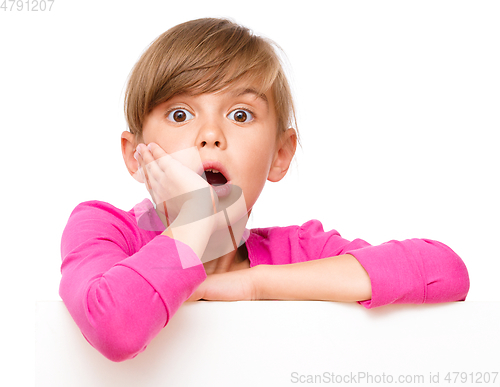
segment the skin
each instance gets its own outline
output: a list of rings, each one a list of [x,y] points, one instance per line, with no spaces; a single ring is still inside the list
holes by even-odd
[[[277,143],[275,137],[277,128],[274,102],[270,93],[266,93],[264,99],[254,93],[241,93],[256,85],[236,84],[228,92],[207,94],[197,96],[179,95],[156,107],[148,116],[143,126],[143,144],[139,144],[136,138],[128,132],[122,132],[122,152],[129,174],[134,175],[140,165],[144,166],[168,154],[196,146],[202,160],[218,160],[227,168],[231,182],[242,188],[249,215],[267,180],[277,182],[285,176],[296,149],[296,131],[291,128],[284,132]],[[361,301],[371,299],[371,283],[367,272],[353,256],[348,254],[287,265],[260,265],[250,268],[248,259],[241,261],[236,249],[227,254],[204,264],[207,278],[195,291],[187,301],[206,300],[229,301],[267,299],[294,300]],[[207,235],[203,232],[216,226],[208,223],[195,232],[186,232],[183,237],[191,241],[193,250],[199,254],[197,243],[200,235]],[[179,183],[187,190],[193,189],[200,183],[199,176],[194,173]],[[253,112],[252,119],[247,122],[236,122],[234,113],[237,111]],[[190,119],[180,123],[174,121],[171,112],[183,110]],[[165,235],[174,237],[168,227]],[[149,151],[145,144],[151,144]],[[206,246],[204,239],[202,246]]]
[[[193,147],[197,148],[202,162],[206,160],[218,160],[226,167],[231,182],[242,189],[249,216],[253,206],[261,193],[267,180],[274,182],[280,181],[286,174],[296,149],[296,132],[292,127],[282,134],[281,139],[276,142],[277,122],[272,93],[268,92],[262,96],[247,90],[257,90],[256,86],[241,82],[224,92],[205,94],[194,96],[187,94],[178,95],[154,108],[145,121],[143,127],[143,135],[141,144],[128,130],[123,132],[121,138],[122,151],[125,163],[130,174],[135,175],[141,162],[145,164],[165,154],[169,154]],[[238,250],[234,250],[220,258],[203,263],[207,274],[222,273],[249,268],[249,260],[238,256]],[[175,122],[174,113],[180,114],[182,122]],[[145,145],[154,145],[155,156]],[[135,152],[140,149],[140,154]]]

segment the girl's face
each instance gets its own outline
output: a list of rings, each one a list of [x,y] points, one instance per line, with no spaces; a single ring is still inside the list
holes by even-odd
[[[252,85],[240,83],[223,92],[194,96],[187,94],[180,94],[157,106],[147,117],[143,126],[143,143],[155,142],[168,154],[196,146],[202,162],[209,161],[217,161],[223,165],[228,175],[226,178],[242,189],[248,211],[252,209],[267,180],[275,182],[281,180],[287,171],[295,150],[296,140],[294,129],[289,129],[283,137],[286,141],[276,144],[277,121],[271,92],[260,95]],[[293,152],[284,151],[283,145],[292,145]]]

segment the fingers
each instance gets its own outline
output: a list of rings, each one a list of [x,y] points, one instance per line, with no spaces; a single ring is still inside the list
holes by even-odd
[[[159,164],[161,158],[167,158],[170,156],[160,147],[154,143],[150,143],[147,147],[143,144],[139,144],[137,147],[137,151],[142,159],[143,162],[141,166],[144,168],[146,168],[150,176],[149,176],[151,181],[153,177],[159,179],[160,174],[164,172]]]
[[[162,181],[167,170],[164,170],[167,164],[162,166],[161,162],[165,163],[170,160],[163,160],[170,157],[161,147],[154,143],[151,143],[147,146],[141,143],[137,147],[137,159],[143,171],[147,183],[147,187],[150,192],[154,202],[158,204],[170,198],[162,194],[165,190],[162,185]]]
[[[159,145],[153,142],[150,142],[146,147],[153,156],[156,159],[161,157],[162,156],[167,154]]]
[[[153,148],[155,148],[150,145],[154,143],[152,143],[148,146],[144,145],[146,144],[140,143],[136,148],[136,154],[138,154],[142,160],[143,164],[142,167],[154,161],[155,159],[154,154],[149,150]],[[158,150],[159,146],[155,144],[156,146],[156,150],[158,153]]]
[[[166,206],[171,206],[174,211],[189,200],[199,203],[209,202],[211,204],[210,208],[211,214],[216,213],[215,207],[218,202],[218,198],[213,189],[196,171],[196,168],[203,170],[201,159],[196,147],[189,148],[178,151],[172,154],[168,154],[157,144],[152,142],[147,146],[142,143],[137,146],[137,151],[135,155],[145,179],[147,182],[146,186],[152,197],[155,204],[159,205],[166,202]]]
[[[146,187],[152,196],[154,202],[156,202],[151,181],[148,171],[149,168],[145,167],[153,161],[154,161],[153,157],[148,151],[147,147],[143,144],[139,144],[136,149],[136,152],[134,153],[134,157],[138,162],[139,166],[138,171],[144,178]]]

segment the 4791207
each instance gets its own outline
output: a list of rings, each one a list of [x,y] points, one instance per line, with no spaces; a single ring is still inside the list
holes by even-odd
[[[0,11],[13,12],[20,12],[24,11],[31,12],[42,12],[51,11],[55,0],[1,0]]]

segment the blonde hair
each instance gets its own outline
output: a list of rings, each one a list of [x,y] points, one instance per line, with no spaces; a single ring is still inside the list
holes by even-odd
[[[125,95],[125,115],[130,131],[137,140],[142,140],[142,128],[145,118],[155,107],[180,93],[189,92],[195,95],[220,91],[230,87],[235,82],[243,79],[260,85],[259,93],[264,93],[271,89],[274,101],[277,120],[277,128],[276,139],[290,127],[296,129],[299,143],[295,112],[291,91],[280,60],[273,47],[280,49],[273,41],[253,34],[250,30],[227,19],[211,18],[203,18],[182,23],[170,29],[154,40],[135,65],[129,77]]]

